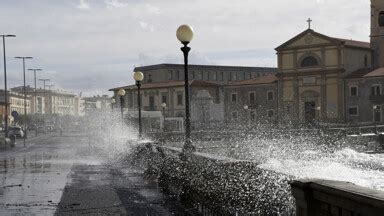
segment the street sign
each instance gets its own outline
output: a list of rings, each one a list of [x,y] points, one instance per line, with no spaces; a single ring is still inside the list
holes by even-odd
[[[17,118],[19,114],[18,113],[17,111],[12,111],[11,114],[14,118]]]

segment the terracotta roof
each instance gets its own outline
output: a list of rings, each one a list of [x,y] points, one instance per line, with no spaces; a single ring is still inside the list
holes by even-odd
[[[246,80],[241,81],[232,83],[227,86],[233,86],[250,85],[267,84],[271,84],[276,82],[277,81],[277,77],[274,75],[266,75],[268,76],[263,76],[252,79]]]
[[[369,42],[358,41],[345,39],[338,38],[334,38],[334,39],[339,40],[345,43],[343,44],[346,46],[348,46],[357,47],[370,49],[371,47]]]
[[[330,37],[320,33],[316,32],[315,31],[311,29],[308,29],[292,38],[275,49],[276,50],[278,51],[283,50],[283,49],[294,41],[308,34],[311,34],[329,41],[335,45],[344,44],[345,46],[354,47],[366,49],[371,49],[370,44],[369,42],[357,41],[353,40],[345,39]]]
[[[165,81],[167,82],[162,82],[148,83],[142,84],[141,88],[144,89],[163,88],[173,87],[184,86],[184,81]],[[188,82],[190,86],[220,86],[220,84],[212,82],[203,81],[199,80],[192,80]],[[109,90],[110,91],[112,91],[117,90],[122,88],[125,89],[137,89],[136,85],[128,85],[130,86],[126,86],[114,88]]]
[[[237,71],[241,70],[244,71],[244,70],[252,72],[271,73],[277,73],[278,69],[279,68],[273,67],[258,67],[236,66],[231,66],[209,65],[202,65],[188,64],[189,70],[208,70],[213,69],[211,70],[232,71]],[[164,64],[149,65],[145,66],[135,67],[134,71],[143,71],[143,72],[151,70],[162,69],[174,69],[183,70],[184,68],[184,64],[176,64],[162,63]]]
[[[364,78],[369,77],[379,77],[384,76],[384,67],[380,68],[374,70],[363,76]]]
[[[361,78],[379,77],[380,77],[384,76],[384,67],[376,69],[367,68],[361,69],[360,69],[349,74],[345,77],[346,79]]]

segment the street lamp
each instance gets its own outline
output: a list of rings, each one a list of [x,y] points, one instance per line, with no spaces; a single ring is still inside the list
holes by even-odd
[[[4,124],[5,130],[5,137],[8,137],[8,102],[7,85],[7,81],[6,64],[6,55],[5,38],[8,37],[17,37],[14,35],[0,35],[2,37],[3,43],[3,49],[4,73],[4,92],[5,110],[5,120]]]
[[[14,58],[21,59],[22,59],[23,65],[23,77],[24,83],[23,87],[24,99],[24,133],[25,133],[23,137],[24,146],[25,148],[25,141],[27,134],[27,128],[26,117],[27,113],[26,102],[26,87],[25,70],[25,59],[31,59],[33,58],[28,56],[24,56],[22,57],[19,56]]]
[[[161,104],[163,116],[163,129],[164,131],[165,121],[165,110],[167,106],[167,104],[165,103],[163,103]]]
[[[28,69],[29,71],[33,71],[34,73],[34,83],[35,87],[34,92],[35,90],[34,94],[35,92],[34,103],[34,111],[36,115],[37,111],[37,87],[36,76],[36,72],[38,71],[42,71],[42,69]]]
[[[51,120],[52,120],[53,109],[52,106],[53,108],[52,101],[52,96],[51,87],[55,86],[53,85],[47,85],[49,89],[49,100],[50,110]]]
[[[374,116],[375,130],[375,134],[378,134],[377,123],[376,118],[376,114],[380,112],[380,107],[376,105],[373,106]]]
[[[319,131],[320,129],[320,118],[321,112],[320,114],[321,109],[320,105],[319,107],[316,107],[315,110],[318,111],[317,125],[318,129]]]
[[[113,96],[111,99],[111,108],[113,112],[114,107],[113,107],[116,102],[115,98]]]
[[[45,126],[45,115],[46,111],[45,113],[46,107],[45,109],[46,95],[46,82],[51,80],[49,79],[40,79],[38,80],[43,82],[43,84],[44,88],[43,86],[44,92],[43,90],[44,98],[44,103],[41,105],[44,105],[44,107],[42,107],[42,112],[43,116],[44,128]]]
[[[121,116],[122,120],[124,123],[123,110],[123,99],[124,101],[123,97],[125,96],[126,92],[124,89],[119,89],[118,94],[120,96],[120,100]]]
[[[192,27],[188,25],[181,25],[177,30],[176,35],[178,40],[185,46],[181,47],[184,57],[184,81],[185,95],[185,111],[186,115],[185,122],[185,142],[183,148],[183,153],[191,152],[195,151],[195,148],[192,143],[191,136],[191,130],[190,115],[189,94],[189,90],[188,69],[188,53],[190,52],[191,48],[187,46],[192,40],[193,38],[194,33]]]
[[[136,73],[135,71],[133,77],[136,82],[136,85],[138,89],[138,101],[137,99],[138,107],[138,112],[139,130],[139,139],[142,138],[142,127],[141,110],[141,97],[140,92],[141,82],[142,82],[144,78],[144,74],[142,72],[138,71]]]
[[[249,109],[248,105],[244,105],[243,107],[245,111],[245,120],[247,120],[248,116],[248,109]]]

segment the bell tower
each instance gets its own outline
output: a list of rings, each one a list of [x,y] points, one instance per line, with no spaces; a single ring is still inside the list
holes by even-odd
[[[377,68],[384,67],[384,1],[382,0],[371,0],[371,47],[373,51],[373,64],[374,68]]]

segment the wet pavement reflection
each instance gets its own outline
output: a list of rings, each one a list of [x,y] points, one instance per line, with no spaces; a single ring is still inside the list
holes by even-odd
[[[155,182],[147,181],[143,178],[143,172],[111,159],[103,148],[90,146],[88,138],[84,137],[55,137],[43,136],[30,139],[26,148],[19,146],[11,150],[0,152],[0,215],[54,215],[58,216],[67,215],[176,215],[185,215],[185,211],[178,201],[163,195]]]
[[[67,181],[66,175],[70,172],[72,164],[80,158],[84,160],[83,156],[78,154],[85,151],[79,151],[82,146],[78,142],[75,149],[73,143],[65,142],[61,139],[42,136],[29,141],[27,148],[21,148],[18,146],[14,149],[0,153],[0,215],[53,215],[61,198],[62,193]]]

